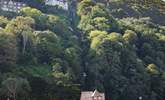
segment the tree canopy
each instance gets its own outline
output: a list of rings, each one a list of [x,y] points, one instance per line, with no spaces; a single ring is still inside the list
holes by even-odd
[[[77,0],[75,1],[67,0],[69,7],[68,12],[57,6],[44,5],[44,0],[22,0],[18,2],[26,2],[26,7],[21,8],[19,13],[0,10],[0,100],[76,100],[80,100],[80,91],[92,91],[96,89],[105,93],[106,100],[165,100],[165,86],[165,25],[164,21],[165,15],[163,5],[164,2],[156,2],[152,3],[148,0],[141,1],[135,0]]]

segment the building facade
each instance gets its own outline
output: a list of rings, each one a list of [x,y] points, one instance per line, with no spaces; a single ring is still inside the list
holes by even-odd
[[[81,96],[80,100],[105,100],[105,96],[104,93],[101,93],[96,90],[94,92],[92,91],[87,91],[81,92]]]
[[[45,0],[45,4],[47,5],[56,6],[57,5],[63,8],[64,10],[68,10],[68,2],[65,0]]]
[[[19,2],[15,0],[0,0],[0,9],[4,11],[17,12],[19,12],[22,7],[26,5],[25,4],[21,2]]]
[[[0,0],[0,9],[4,11],[16,12],[20,12],[20,9],[24,6],[26,6],[26,4],[17,0]],[[68,10],[69,9],[68,4],[69,3],[65,0],[45,0],[45,5],[57,6],[55,5],[57,5],[61,7],[65,10]]]

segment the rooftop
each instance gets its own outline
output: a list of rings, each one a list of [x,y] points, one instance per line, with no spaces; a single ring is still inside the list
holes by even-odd
[[[105,100],[105,96],[104,93],[101,93],[96,90],[94,92],[92,91],[85,91],[81,92],[81,96],[80,100]]]

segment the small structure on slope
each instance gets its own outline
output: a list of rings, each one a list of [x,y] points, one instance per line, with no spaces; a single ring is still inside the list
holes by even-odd
[[[92,91],[87,91],[81,92],[81,96],[80,100],[105,100],[105,94],[103,93],[101,93],[96,90],[94,92]]]

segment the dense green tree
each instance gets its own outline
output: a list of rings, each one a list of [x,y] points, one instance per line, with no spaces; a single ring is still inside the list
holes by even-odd
[[[23,99],[28,99],[28,96],[30,95],[28,95],[31,89],[29,84],[27,80],[26,79],[18,78],[9,78],[7,79],[2,82],[2,86],[0,90],[1,91],[1,95],[3,95],[8,98],[5,99],[10,99],[10,98],[14,100],[15,100],[19,98],[18,96],[22,96],[23,98],[21,99],[25,98]]]
[[[42,63],[51,63],[51,62],[54,58],[59,56],[61,53],[62,48],[61,47],[60,42],[60,38],[54,33],[50,31],[36,31],[32,34],[34,34],[34,40],[33,42],[35,46],[35,53],[39,62]]]
[[[35,23],[33,19],[29,17],[22,17],[21,16],[17,17],[16,19],[14,19],[9,23],[8,24],[5,29],[6,32],[13,34],[16,36],[18,44],[21,45],[22,53],[24,53],[26,48],[27,43],[31,40],[32,33],[33,29],[32,30],[32,25]]]
[[[23,7],[21,10],[22,13],[28,16],[34,17],[38,17],[42,15],[42,12],[40,10],[33,8],[27,7]]]
[[[106,100],[156,100],[164,100],[165,88],[165,33],[164,20],[163,22],[164,14],[162,8],[157,8],[163,5],[161,2],[157,3],[154,0],[152,3],[148,0],[143,1],[117,0],[67,0],[69,7],[68,12],[53,6],[43,5],[45,1],[43,0],[21,0],[28,6],[22,8],[18,14],[0,10],[0,84],[0,98],[3,100],[16,98],[18,100],[25,100],[29,99],[36,100],[79,100],[80,91],[90,91],[96,89],[102,92],[105,92]],[[162,26],[156,23],[163,23]],[[142,16],[150,16],[146,18]],[[154,7],[149,6],[154,4]]]
[[[2,16],[0,16],[0,27],[4,28],[7,24],[9,21],[6,17]]]
[[[51,14],[45,14],[40,11],[40,10],[33,8],[27,7],[25,7],[21,9],[22,14],[34,18],[35,22],[36,22],[35,27],[36,29],[44,31],[42,30],[50,30],[66,38],[69,34],[71,34],[68,27],[67,28],[67,23],[64,23],[62,19],[58,16]]]
[[[136,43],[138,38],[136,33],[134,31],[130,30],[126,30],[123,36],[124,40],[132,44],[132,43],[135,44]]]
[[[89,0],[83,0],[79,3],[78,8],[77,14],[81,17],[81,19],[79,24],[79,28],[85,31],[89,32],[93,30],[111,31],[114,31],[112,30],[117,29],[117,23],[114,19],[108,12],[109,11],[105,8],[104,4],[93,2],[95,1]]]
[[[76,78],[79,78],[80,73],[81,69],[80,62],[80,57],[79,59],[80,54],[79,53],[80,51],[75,48],[71,47],[70,48],[66,48],[66,50],[64,52],[65,58],[68,63],[69,63],[69,67],[73,70],[73,72],[72,74],[74,74],[74,79],[76,75]]]
[[[17,48],[16,44],[17,46],[16,40],[12,34],[8,33],[7,33],[2,29],[0,29],[0,71],[4,72],[4,71],[9,69],[10,66],[14,66],[16,64],[17,56]]]
[[[49,29],[56,33],[57,33],[62,36],[65,37],[67,37],[70,33],[70,31],[69,31],[67,26],[65,25],[68,23],[64,23],[60,18],[60,17],[52,15],[48,15],[47,26],[48,28],[49,26]]]
[[[21,10],[21,14],[27,16],[34,18],[34,19],[36,23],[35,24],[35,28],[41,30],[45,30],[47,28],[46,25],[48,18],[48,16],[44,14],[39,10],[35,8],[27,7],[23,7]]]
[[[18,60],[22,62],[26,61],[26,59],[27,59],[31,60],[32,52],[31,54],[32,50],[31,52],[33,36],[32,32],[33,34],[33,28],[32,28],[35,22],[34,19],[30,18],[32,17],[27,17],[19,16],[9,22],[5,28],[5,31],[9,33],[13,34],[16,39],[18,48],[19,53],[18,51]],[[25,55],[27,56],[24,56]]]

